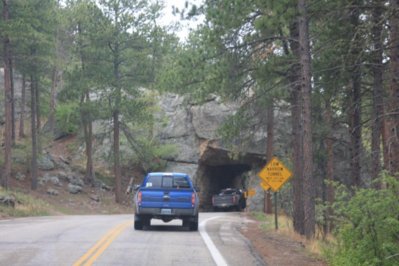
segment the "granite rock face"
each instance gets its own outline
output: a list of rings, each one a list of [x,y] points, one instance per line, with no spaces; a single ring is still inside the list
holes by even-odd
[[[250,174],[251,169],[260,167],[264,162],[264,152],[266,148],[266,133],[262,127],[253,132],[247,131],[242,137],[247,139],[254,139],[253,143],[249,142],[240,146],[241,150],[232,150],[233,144],[223,142],[218,135],[218,129],[230,116],[236,113],[239,108],[239,104],[231,102],[223,102],[219,97],[211,95],[205,102],[198,103],[191,101],[187,97],[175,94],[167,93],[159,97],[159,111],[156,115],[157,120],[155,133],[155,137],[163,144],[173,144],[178,152],[174,157],[169,158],[165,171],[185,172],[191,175],[195,183],[201,190],[202,208],[211,209],[211,196],[224,187],[237,187],[245,189],[251,183],[250,179],[258,178]],[[237,137],[237,143],[244,143]]]

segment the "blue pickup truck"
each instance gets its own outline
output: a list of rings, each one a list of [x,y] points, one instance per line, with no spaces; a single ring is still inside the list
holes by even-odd
[[[199,199],[197,193],[198,190],[194,188],[192,181],[188,175],[184,173],[170,173],[154,172],[146,175],[141,185],[136,187],[135,202],[135,207],[134,226],[135,230],[141,230],[145,227],[150,226],[151,218],[160,219],[166,223],[174,219],[182,219],[184,227],[188,227],[192,231],[198,231],[198,225]]]

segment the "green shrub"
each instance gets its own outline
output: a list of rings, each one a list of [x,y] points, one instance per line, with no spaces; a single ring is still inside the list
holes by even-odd
[[[62,132],[71,133],[75,133],[78,129],[80,121],[80,113],[76,111],[80,109],[78,103],[64,103],[57,106],[56,115],[57,125]]]
[[[337,219],[336,236],[337,242],[327,254],[332,265],[380,265],[384,266],[395,265],[399,265],[399,181],[392,177],[387,177],[383,180],[387,187],[383,189],[360,189],[356,190],[353,197],[348,201],[349,191],[337,190],[337,200],[334,209]]]

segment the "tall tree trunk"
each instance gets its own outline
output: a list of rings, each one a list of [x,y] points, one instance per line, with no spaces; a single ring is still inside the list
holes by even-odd
[[[80,106],[81,110],[80,114],[83,127],[84,131],[84,135],[86,150],[86,164],[85,183],[89,184],[93,184],[95,178],[95,174],[93,162],[93,150],[92,148],[93,144],[92,121],[92,110],[85,112],[83,107],[85,103],[90,104],[90,97],[88,88],[85,88],[83,93],[82,93]],[[78,44],[81,63],[81,70],[84,75],[86,69],[85,62],[86,62],[83,49],[83,45],[80,38]],[[78,23],[78,30],[79,36],[82,36],[82,30],[81,25],[82,24]]]
[[[399,13],[399,0],[390,0],[390,4],[392,12],[390,23],[390,49],[389,53],[390,57],[390,63],[389,96],[387,116],[387,148],[389,161],[388,162],[388,170],[392,175],[396,175],[399,180]]]
[[[295,62],[289,72],[288,77],[291,84],[291,105],[292,127],[292,146],[294,169],[292,182],[293,190],[293,222],[294,230],[301,235],[305,235],[304,222],[303,190],[303,162],[302,158],[303,150],[303,136],[301,126],[301,122],[302,99],[300,95],[301,88],[300,83],[300,65]],[[290,27],[290,36],[293,41],[290,42],[290,47],[295,58],[299,58],[299,44],[297,40],[299,40],[299,33],[298,24],[295,20]],[[288,49],[286,48],[286,53],[288,56]]]
[[[114,154],[114,164],[115,186],[115,192],[116,200],[117,204],[122,202],[121,181],[120,157],[120,147],[119,142],[120,138],[119,123],[119,111],[114,110],[113,117],[114,131],[113,129],[114,137],[114,148],[113,146]]]
[[[37,187],[37,174],[38,170],[37,163],[38,152],[37,141],[37,132],[36,117],[37,119],[36,111],[37,105],[36,100],[37,92],[36,94],[37,86],[37,82],[38,84],[37,77],[34,76],[36,75],[31,75],[31,139],[32,145],[31,166],[31,189],[36,191]]]
[[[115,186],[115,198],[117,203],[122,203],[122,192],[121,185],[122,183],[120,163],[120,125],[119,120],[121,97],[121,90],[120,65],[120,45],[118,37],[120,33],[118,28],[116,32],[116,37],[113,48],[111,48],[113,56],[113,75],[115,83],[114,82],[115,95],[113,111],[113,125],[114,141],[113,146],[114,164]],[[114,21],[115,25],[118,25],[120,17],[120,10],[118,5],[114,5]]]
[[[26,95],[26,78],[24,74],[22,77],[21,100],[20,105],[20,112],[19,131],[19,138],[24,138],[25,136],[24,126],[25,114]]]
[[[300,53],[301,77],[301,95],[303,104],[301,113],[302,115],[301,120],[303,128],[303,177],[304,185],[303,189],[304,195],[303,194],[304,212],[304,224],[305,234],[307,238],[313,237],[315,232],[315,182],[313,174],[313,158],[312,143],[311,110],[311,93],[312,89],[311,80],[311,68],[310,45],[306,0],[298,0],[298,6],[299,18],[298,22]]]
[[[48,121],[49,129],[49,130],[52,134],[54,132],[55,122],[56,101],[57,88],[58,82],[58,70],[56,66],[53,68],[52,75],[52,81],[50,95],[50,109]]]
[[[86,164],[85,183],[88,184],[93,184],[95,177],[95,175],[93,163],[93,159],[92,152],[93,154],[92,143],[93,139],[92,126],[92,122],[91,113],[89,113],[81,111],[81,118],[84,131],[84,137],[86,149]],[[90,103],[90,97],[88,92],[87,92],[83,95],[82,96],[81,107],[86,103]]]
[[[371,141],[372,155],[372,165],[371,174],[373,179],[377,178],[381,170],[381,138],[384,121],[383,84],[383,71],[382,66],[383,62],[382,39],[382,14],[384,2],[383,0],[375,0],[375,6],[372,13],[373,17],[372,37],[373,41],[374,50],[372,54],[373,88],[373,101],[372,124],[372,137]]]
[[[273,156],[274,148],[273,141],[274,143],[274,111],[273,102],[271,102],[269,106],[267,108],[267,144],[266,155],[267,161],[271,160]],[[264,192],[265,200],[265,207],[264,212],[270,214],[273,212],[271,195],[272,195],[270,190]]]
[[[13,97],[12,99],[11,76],[11,70],[10,39],[6,35],[3,39],[3,50],[4,72],[4,93],[5,115],[5,121],[4,144],[4,163],[1,184],[4,188],[8,189],[11,172],[12,146],[12,105]],[[3,0],[3,21],[8,24],[9,14],[9,5],[8,0]]]
[[[325,225],[325,233],[330,233],[333,227],[332,220],[333,211],[332,206],[335,197],[334,194],[334,188],[331,182],[334,181],[334,155],[333,148],[334,142],[333,137],[332,114],[331,101],[327,100],[326,103],[326,109],[324,115],[325,122],[328,129],[328,134],[326,140],[325,138],[325,143],[327,154],[326,172],[328,183],[326,187],[326,199],[330,207],[326,210]]]
[[[12,105],[11,110],[11,117],[12,127],[11,125],[12,133],[12,145],[15,145],[16,136],[15,131],[16,128],[15,123],[16,119],[15,118],[15,97],[14,80],[13,67],[13,63],[11,53],[13,52],[9,51],[10,55],[9,56],[10,77],[11,89],[11,100],[12,98],[11,105]]]
[[[352,45],[352,49],[350,52],[350,60],[351,84],[350,89],[351,89],[349,97],[350,99],[349,120],[350,140],[350,164],[351,180],[350,184],[355,187],[361,186],[361,167],[360,160],[361,156],[362,138],[361,111],[361,71],[360,67],[361,61],[360,57],[361,49],[361,42],[359,34],[356,33],[359,25],[359,9],[360,3],[357,1],[351,9],[350,12],[350,22],[352,26],[354,37]]]
[[[39,86],[38,80],[36,80],[35,93],[36,112],[36,123],[37,133],[40,134],[41,126],[41,120],[40,103],[40,95]]]

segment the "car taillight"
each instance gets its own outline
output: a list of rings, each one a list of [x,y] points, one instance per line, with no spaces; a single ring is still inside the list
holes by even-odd
[[[137,204],[140,205],[141,205],[142,199],[142,192],[139,192],[137,196]]]
[[[192,193],[191,202],[193,207],[194,207],[196,198],[195,195],[195,193]]]

